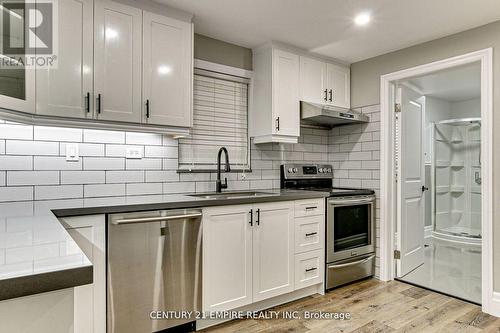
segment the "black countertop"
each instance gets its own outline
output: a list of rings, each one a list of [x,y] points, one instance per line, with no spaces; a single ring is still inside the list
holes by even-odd
[[[92,264],[62,225],[58,218],[73,216],[130,212],[165,209],[176,209],[254,203],[284,201],[328,197],[328,192],[292,190],[261,190],[265,195],[227,199],[195,197],[187,195],[156,195],[96,198],[67,200],[37,201],[4,203],[0,204],[0,300],[4,300],[92,283],[93,279],[93,268]]]

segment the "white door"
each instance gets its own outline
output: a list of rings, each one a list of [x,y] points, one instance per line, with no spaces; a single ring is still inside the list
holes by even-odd
[[[326,87],[326,63],[306,57],[302,56],[300,58],[300,100],[315,103],[323,104],[327,102],[328,94]]]
[[[253,244],[253,292],[254,302],[262,300],[290,292],[294,289],[294,237],[293,202],[277,202],[279,203],[254,204],[254,210],[256,214],[254,221]]]
[[[207,208],[203,209],[203,270],[202,295],[203,311],[222,311],[232,309],[252,303],[252,237],[251,214],[252,205],[236,205],[230,206]]]
[[[337,106],[346,108],[350,108],[350,70],[349,68],[336,65],[332,64],[327,64],[327,83],[326,87],[328,90],[328,103]]]
[[[401,106],[398,122],[400,130],[397,131],[399,152],[398,157],[398,213],[397,224],[399,249],[401,253],[401,260],[396,260],[397,266],[397,276],[402,277],[424,263],[424,223],[425,215],[423,186],[425,185],[423,133],[424,127],[424,117],[422,105],[418,102],[419,94],[405,87],[398,87],[397,92],[397,101]]]
[[[273,119],[274,123],[273,130],[273,134],[292,136],[299,136],[300,132],[299,95],[299,56],[291,53],[280,50],[273,50]]]
[[[37,109],[35,113],[39,114],[78,118],[93,118],[93,112],[91,104],[93,93],[92,89],[93,37],[93,0],[66,0],[58,2],[58,48],[57,67],[48,69],[37,69],[36,76]]]
[[[143,57],[144,68],[143,72],[144,86],[144,98],[143,102],[145,121],[150,124],[188,127],[192,126],[192,86],[193,48],[192,44],[193,35],[191,23],[181,21],[147,12],[144,12],[144,44]]]
[[[95,68],[94,73],[95,83],[95,96],[94,96],[96,115],[97,119],[140,123],[141,119],[141,87],[142,11],[139,9],[108,0],[95,0]]]

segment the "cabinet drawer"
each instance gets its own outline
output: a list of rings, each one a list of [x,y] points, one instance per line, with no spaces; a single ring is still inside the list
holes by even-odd
[[[324,215],[318,215],[316,216],[305,217],[295,218],[295,253],[301,253],[322,248],[324,248],[324,237],[325,233],[324,226]]]
[[[295,201],[295,217],[313,216],[318,215],[324,215],[324,208],[325,198],[319,198],[317,199],[311,199]]]
[[[323,249],[318,250],[295,255],[295,290],[303,288],[323,282],[324,278],[324,268],[325,266]]]

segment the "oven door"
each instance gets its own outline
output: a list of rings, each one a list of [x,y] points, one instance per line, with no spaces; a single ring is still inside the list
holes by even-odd
[[[340,198],[328,198],[327,213],[327,262],[329,263],[374,252],[375,252],[375,223],[374,219],[375,213],[374,206],[375,200],[375,196],[368,196],[353,198],[346,197]]]

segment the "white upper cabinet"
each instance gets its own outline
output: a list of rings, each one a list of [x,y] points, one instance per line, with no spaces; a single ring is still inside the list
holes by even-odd
[[[95,110],[97,119],[141,123],[141,66],[142,36],[142,10],[109,0],[95,0],[95,72]]]
[[[327,82],[326,77],[327,72],[326,69],[326,63],[318,60],[302,56],[300,58],[300,99],[303,101],[322,104],[327,103],[328,99],[328,90],[326,87]]]
[[[93,92],[92,88],[93,26],[93,0],[66,0],[58,2],[58,53],[57,67],[37,69],[36,76],[36,90],[37,94],[36,109],[37,114],[77,118],[93,118],[92,98]]]
[[[329,103],[335,106],[347,108],[350,108],[350,69],[346,67],[342,67],[337,65],[331,64],[327,64],[327,78],[328,98]]]
[[[192,50],[193,37],[192,24],[152,13],[144,12],[144,38],[143,61],[144,67],[143,78],[144,106],[146,122],[150,124],[188,127],[192,126],[192,77],[193,73]]]
[[[299,95],[299,56],[295,54],[270,46],[266,46],[255,50],[253,56],[254,78],[253,105],[250,114],[250,131],[255,143],[277,142],[296,143],[300,134]]]
[[[350,68],[341,66],[303,56],[300,56],[300,90],[301,94],[300,99],[307,102],[331,105],[346,108],[350,108]]]

